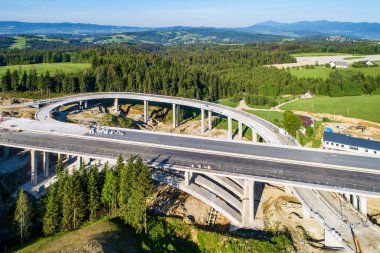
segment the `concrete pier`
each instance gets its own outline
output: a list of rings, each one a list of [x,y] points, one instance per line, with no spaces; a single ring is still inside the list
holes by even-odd
[[[37,163],[36,150],[32,150],[30,151],[31,157],[31,181],[32,185],[37,185]]]
[[[251,128],[252,132],[252,142],[255,142],[256,144],[257,140],[257,131],[253,128]]]
[[[244,182],[244,186],[243,190],[244,190],[243,204],[242,219],[242,223],[246,226],[248,226],[254,223],[254,218],[255,220],[254,213],[254,182],[255,181],[246,179]]]
[[[83,163],[83,157],[79,156],[78,155],[77,159],[76,163],[77,162],[76,166],[77,164],[77,169],[80,169],[82,167]]]
[[[212,112],[210,111],[208,111],[208,129],[209,131],[212,130]]]
[[[177,116],[176,111],[176,104],[172,104],[173,118],[173,128],[176,128],[177,124],[176,117]]]
[[[177,126],[179,127],[181,124],[181,113],[180,115],[181,110],[181,106],[179,105],[177,105]]]
[[[119,100],[116,98],[114,101],[114,108],[117,113],[119,110]]]
[[[43,152],[43,174],[45,178],[48,178],[49,176],[49,153],[47,152]]]
[[[243,125],[241,121],[240,122],[239,120],[238,125],[239,139],[243,139]]]
[[[232,123],[232,119],[229,115],[228,117],[228,139],[231,140],[233,139],[233,134]]]
[[[184,183],[185,181],[185,186],[187,186],[187,188],[190,184],[193,176],[193,172],[187,171],[183,172],[185,173],[185,179]]]
[[[201,132],[204,133],[205,131],[205,110],[203,109],[201,109]]]
[[[148,122],[149,112],[149,102],[145,100],[144,103],[144,122],[146,123]]]

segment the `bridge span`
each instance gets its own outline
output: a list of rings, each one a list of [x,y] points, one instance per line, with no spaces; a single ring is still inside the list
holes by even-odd
[[[225,215],[237,226],[252,227],[254,222],[254,202],[253,195],[255,182],[279,183],[293,187],[290,191],[294,192],[303,205],[307,206],[306,212],[325,216],[319,208],[327,203],[320,200],[319,195],[315,190],[324,190],[357,196],[356,204],[361,213],[366,214],[366,196],[379,197],[380,193],[379,185],[380,179],[379,158],[372,156],[354,155],[337,152],[307,149],[296,147],[297,142],[281,129],[262,119],[238,110],[202,101],[153,95],[129,93],[97,93],[73,96],[56,100],[37,112],[36,117],[40,122],[33,121],[29,127],[24,124],[21,132],[1,132],[0,145],[32,150],[32,170],[37,171],[35,164],[35,152],[54,153],[77,156],[79,163],[93,158],[111,160],[122,154],[127,157],[131,154],[141,154],[149,165],[162,171],[158,174],[153,172],[155,178],[181,189],[201,199]],[[209,129],[213,128],[210,115],[222,115],[228,118],[228,140],[213,140],[205,138],[197,138],[129,130],[126,136],[91,135],[79,126],[60,122],[51,117],[61,106],[76,103],[86,108],[90,100],[114,100],[115,109],[118,110],[123,100],[138,100],[144,102],[144,121],[148,120],[148,107],[150,102],[171,104],[173,109],[173,127],[180,125],[179,106],[197,107],[201,113],[201,132],[206,131],[205,120],[205,112],[209,115]],[[254,143],[258,139],[254,138],[252,143],[232,141],[232,120],[238,121],[240,138],[243,124],[250,128],[268,143],[264,144]],[[330,236],[332,227],[328,223],[327,213],[322,225]],[[37,179],[36,173],[32,173],[32,181]],[[342,243],[348,249],[353,247],[347,243]],[[62,127],[68,128],[63,132]]]

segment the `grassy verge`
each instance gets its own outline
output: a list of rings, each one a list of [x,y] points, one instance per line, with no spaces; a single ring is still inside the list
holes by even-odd
[[[19,65],[4,66],[0,67],[0,76],[5,74],[8,69],[11,71],[16,70],[27,71],[28,73],[31,69],[35,68],[38,74],[45,73],[47,70],[51,73],[61,70],[64,72],[69,73],[75,73],[87,68],[88,68],[92,67],[90,63],[41,63],[41,64]]]
[[[353,54],[336,53],[297,53],[295,54],[291,54],[292,57],[310,57],[327,56],[350,56]]]
[[[375,122],[380,123],[380,95],[374,95],[370,96],[366,96],[346,97],[317,97],[312,99],[308,99],[300,100],[293,102],[281,107],[281,109],[288,110],[295,110],[311,112],[322,113],[326,113],[340,115],[347,117],[356,118],[362,119]]]
[[[239,104],[239,102],[235,102],[230,99],[221,99],[217,101],[217,103],[222,104],[222,105],[234,108],[238,106]]]
[[[252,114],[268,121],[277,126],[282,128],[283,126],[283,113],[275,111],[254,111],[246,110],[246,112]]]
[[[338,71],[346,75],[352,75],[360,72],[367,76],[370,76],[375,77],[380,75],[380,66],[376,67],[359,68],[339,69],[335,69],[327,68],[323,66],[316,66],[313,68],[292,68],[288,71],[293,75],[299,78],[321,78],[325,80],[329,78],[330,74],[331,73],[337,71]]]
[[[24,253],[33,252],[129,252],[225,252],[265,252],[269,253],[288,252],[293,250],[292,242],[286,235],[274,235],[269,232],[263,232],[254,238],[244,238],[229,234],[224,234],[208,231],[192,226],[184,224],[182,220],[173,218],[156,217],[152,217],[149,222],[148,227],[149,227],[148,234],[142,234],[138,235],[128,226],[123,223],[118,219],[104,219],[84,227],[76,231],[59,233],[54,236],[35,240],[21,248],[12,249],[12,251]]]

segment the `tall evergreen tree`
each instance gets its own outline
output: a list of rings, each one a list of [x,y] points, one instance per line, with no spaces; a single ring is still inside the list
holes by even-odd
[[[146,211],[148,206],[148,198],[151,194],[153,189],[153,185],[152,180],[150,177],[148,168],[143,162],[142,158],[139,156],[136,162],[134,167],[137,173],[136,180],[133,181],[131,187],[131,194],[129,198],[125,218],[126,222],[136,229],[137,233],[140,233],[144,230],[147,234],[147,215]]]
[[[75,171],[72,176],[72,185],[73,185],[71,197],[72,201],[72,212],[73,210],[72,219],[72,227],[74,230],[78,229],[83,222],[85,218],[86,211],[85,198],[85,187],[83,183],[81,175],[79,171]]]
[[[60,223],[60,207],[58,193],[58,185],[52,185],[47,195],[46,203],[45,207],[46,209],[43,218],[43,231],[46,236],[52,235],[59,231]]]
[[[28,232],[31,222],[32,214],[32,206],[29,200],[27,195],[22,188],[19,192],[17,200],[14,219],[18,226],[19,234],[20,234],[21,242],[23,243],[26,238],[27,238],[29,231]]]
[[[131,190],[132,181],[136,179],[134,171],[135,171],[134,166],[134,159],[133,155],[131,155],[128,161],[127,165],[123,166],[123,167],[120,173],[119,188],[119,200],[120,214],[122,218],[126,221],[127,211],[128,200],[130,196]]]
[[[89,217],[91,221],[95,220],[97,217],[97,212],[99,211],[100,205],[99,181],[99,176],[98,167],[93,165],[90,169],[88,177],[88,201]]]
[[[72,177],[65,173],[62,177],[62,186],[61,186],[63,191],[62,194],[62,221],[61,225],[63,230],[71,230],[74,228],[72,227],[73,213],[72,196],[73,182]]]
[[[102,189],[101,198],[101,202],[107,207],[108,211],[108,213],[114,215],[117,208],[117,182],[116,177],[114,173],[110,168],[109,170],[108,165],[105,168],[105,181]]]

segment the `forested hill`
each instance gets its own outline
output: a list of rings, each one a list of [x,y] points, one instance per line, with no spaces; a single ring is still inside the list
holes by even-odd
[[[143,46],[110,45],[79,49],[70,52],[57,50],[8,51],[0,55],[5,65],[46,62],[86,62],[91,63],[91,68],[73,73],[66,73],[62,71],[53,73],[47,72],[39,74],[33,69],[26,71],[20,68],[6,71],[0,80],[0,90],[6,92],[12,91],[17,92],[30,91],[42,94],[49,92],[64,94],[84,92],[123,91],[178,96],[213,101],[223,98],[250,96],[274,97],[286,94],[301,94],[309,90],[319,95],[338,96],[351,96],[365,94],[380,93],[380,76],[375,77],[365,76],[360,73],[347,76],[334,71],[327,80],[320,79],[300,79],[291,75],[288,71],[262,66],[277,63],[291,62],[295,60],[287,52],[273,49],[273,45],[258,44],[249,46],[218,46],[196,47],[162,48],[157,50]]]

